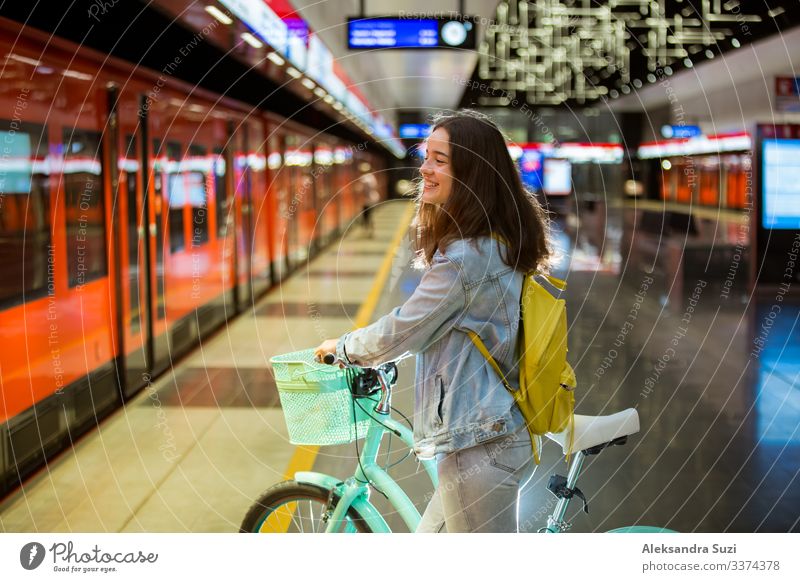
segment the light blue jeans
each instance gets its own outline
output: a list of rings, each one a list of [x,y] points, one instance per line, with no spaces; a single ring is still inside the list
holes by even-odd
[[[518,532],[518,500],[520,489],[529,481],[535,467],[529,433],[524,425],[514,433],[475,446],[436,456],[439,484],[424,513],[416,533],[436,533],[444,531],[446,525],[446,532]]]

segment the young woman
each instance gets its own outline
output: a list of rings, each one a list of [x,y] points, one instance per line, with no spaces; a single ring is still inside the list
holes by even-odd
[[[415,223],[417,231],[417,259],[426,269],[420,283],[408,301],[373,324],[321,344],[316,350],[318,358],[333,352],[340,361],[369,367],[397,357],[408,351],[417,355],[414,421],[415,451],[420,458],[436,458],[440,483],[423,516],[418,531],[441,531],[445,524],[448,532],[517,532],[517,497],[533,466],[531,441],[522,416],[497,374],[471,342],[467,330],[477,333],[516,389],[518,382],[516,349],[522,279],[525,272],[546,270],[550,256],[547,217],[535,198],[524,189],[501,132],[489,118],[475,112],[466,111],[438,117],[426,145]]]

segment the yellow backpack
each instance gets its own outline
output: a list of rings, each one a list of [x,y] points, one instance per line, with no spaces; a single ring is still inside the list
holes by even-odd
[[[573,434],[575,373],[567,361],[567,326],[565,301],[555,297],[537,281],[535,273],[529,273],[524,277],[520,305],[520,328],[518,338],[520,390],[514,390],[478,335],[473,332],[468,332],[472,341],[498,374],[507,390],[511,393],[525,420],[531,437],[536,465],[540,462],[537,444],[540,437],[549,432],[554,434],[570,429],[570,453]],[[566,282],[549,276],[542,276],[556,288],[563,291],[566,287]]]

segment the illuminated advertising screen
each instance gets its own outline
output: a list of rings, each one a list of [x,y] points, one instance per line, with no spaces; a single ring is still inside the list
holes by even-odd
[[[544,156],[542,152],[534,149],[524,149],[519,161],[520,173],[523,184],[530,190],[539,191],[543,190],[544,186]]]
[[[766,229],[779,229],[796,230],[800,229],[800,139],[765,139],[762,143],[762,214],[762,226]]]
[[[544,190],[547,195],[566,195],[570,194],[572,185],[571,180],[571,164],[568,160],[558,159],[546,159],[544,163]]]

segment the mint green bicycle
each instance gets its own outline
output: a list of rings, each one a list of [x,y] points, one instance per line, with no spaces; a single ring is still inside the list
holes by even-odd
[[[293,479],[278,484],[265,491],[248,510],[240,528],[241,533],[332,532],[392,532],[384,518],[369,500],[372,487],[383,493],[411,532],[415,531],[422,517],[408,496],[377,461],[383,436],[388,432],[398,437],[409,449],[413,449],[412,429],[392,417],[391,394],[397,379],[396,361],[374,368],[340,367],[316,363],[311,349],[275,357],[271,359],[291,443],[303,445],[336,445],[364,440],[354,475],[344,480],[317,472],[297,472]],[[572,450],[578,451],[571,462],[567,476],[553,475],[547,487],[559,500],[553,513],[539,532],[554,533],[567,531],[571,526],[564,519],[572,497],[579,497],[588,511],[586,498],[576,485],[585,457],[599,453],[609,446],[624,444],[629,436],[639,431],[639,418],[634,408],[607,416],[575,416]],[[435,490],[438,483],[435,460],[420,460]],[[671,531],[659,527],[631,526],[612,531],[639,533]],[[567,452],[569,445],[566,433],[547,435]],[[329,354],[325,360],[332,365],[334,357]]]

